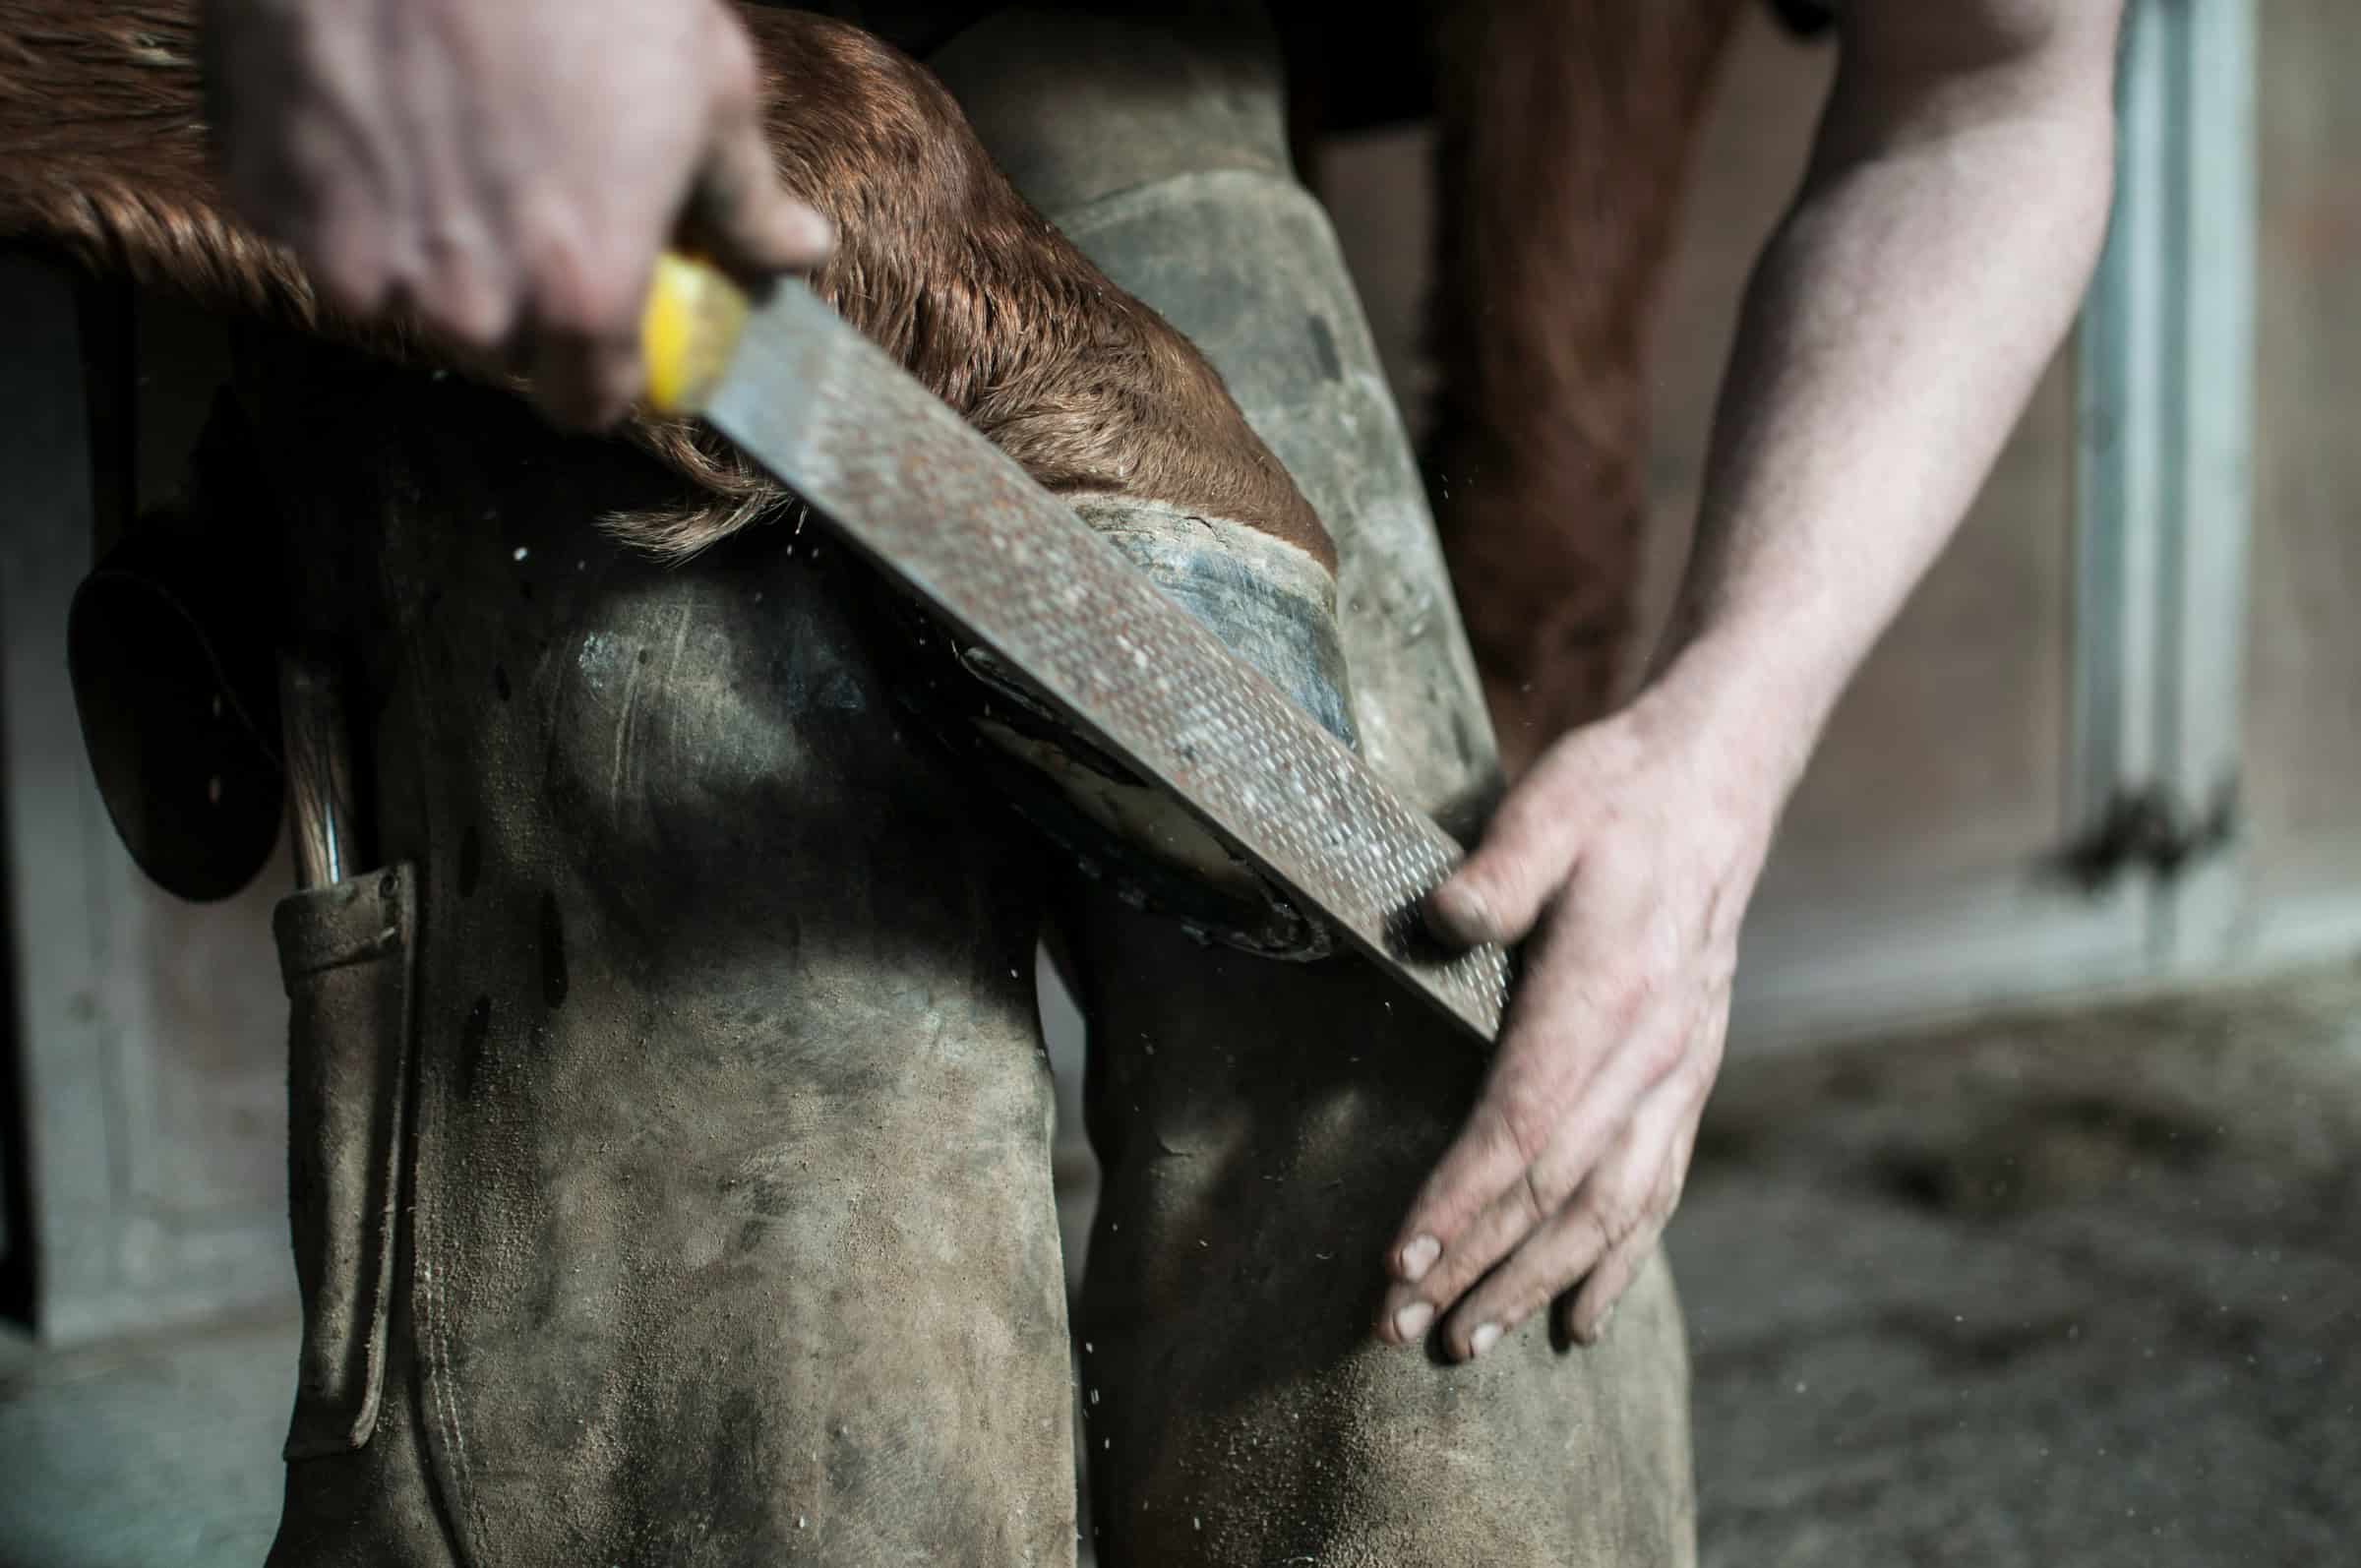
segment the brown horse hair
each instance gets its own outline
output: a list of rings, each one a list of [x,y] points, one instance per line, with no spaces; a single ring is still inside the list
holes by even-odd
[[[1438,37],[1437,282],[1428,325],[1439,384],[1425,458],[1440,533],[1508,760],[1609,706],[1621,680],[1645,540],[1644,335],[1665,271],[1694,146],[1744,0],[1480,0],[1442,8]]]
[[[1333,545],[1290,478],[1249,429],[1213,368],[1166,322],[1116,287],[1014,191],[984,151],[948,92],[920,65],[857,29],[806,13],[744,6],[770,90],[769,135],[784,183],[835,222],[839,249],[811,280],[818,294],[1049,488],[1065,496],[1121,495],[1246,523],[1305,549],[1333,572]],[[393,358],[518,387],[504,369],[452,352],[401,322],[360,324],[327,309],[294,259],[245,225],[222,194],[206,126],[197,0],[0,0],[0,235],[50,243],[89,269],[178,293],[223,313],[278,324]],[[680,507],[604,518],[624,538],[664,558],[683,559],[779,509],[788,498],[699,425],[634,416],[620,432],[693,484]]]

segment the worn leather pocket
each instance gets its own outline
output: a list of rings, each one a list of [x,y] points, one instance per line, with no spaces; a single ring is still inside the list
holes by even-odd
[[[299,1378],[284,1456],[288,1460],[358,1450],[374,1432],[383,1393],[390,1303],[394,1289],[414,1021],[416,902],[414,867],[406,864],[284,897],[273,911],[273,931],[290,1006],[290,1221],[303,1316]]]

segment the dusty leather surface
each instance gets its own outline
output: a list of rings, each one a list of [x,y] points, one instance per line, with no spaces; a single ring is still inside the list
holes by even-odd
[[[1661,1257],[1640,1276],[1599,1348],[1553,1346],[1544,1324],[1528,1323],[1477,1363],[1456,1367],[1373,1340],[1383,1245],[1476,1095],[1483,1061],[1351,958],[1286,966],[1217,950],[1086,889],[1064,911],[1091,1045],[1086,1114],[1105,1174],[1077,1315],[1094,1543],[1108,1568],[1196,1564],[1446,1564],[1623,1568],[1695,1562],[1686,1357],[1679,1304]],[[1361,748],[1374,768],[1456,830],[1472,829],[1498,791],[1497,754],[1409,447],[1326,216],[1287,172],[1272,64],[1252,39],[1252,8],[1221,3],[1169,26],[1012,11],[968,33],[934,61],[1010,175],[1109,275],[1181,328],[1210,357],[1251,424],[1310,498],[1339,546],[1340,619]],[[1078,98],[1051,92],[1061,82],[1089,83]]]
[[[1196,947],[1167,925],[1095,903],[1074,924],[1094,1054],[1087,1116],[1105,1175],[1077,1316],[1095,1541],[1110,1568],[1172,1564],[1483,1564],[1508,1568],[1653,1568],[1695,1561],[1686,1360],[1679,1308],[1661,1257],[1637,1281],[1598,1348],[1563,1347],[1531,1321],[1476,1362],[1455,1366],[1373,1340],[1383,1246],[1473,1097],[1483,1064],[1348,959],[1289,967]]]
[[[1323,210],[1293,177],[1280,108],[1281,70],[1259,7],[1236,0],[1087,16],[1057,7],[1011,7],[963,34],[928,62],[959,98],[979,136],[1015,184],[1108,275],[1179,328],[1213,363],[1252,428],[1294,478],[1337,543],[1341,632],[1360,748],[1368,763],[1455,832],[1479,820],[1498,794],[1496,749],[1405,429],[1380,368],[1370,332]]]
[[[600,504],[676,483],[613,445],[560,442],[508,400],[307,351],[270,358],[250,378],[284,459],[287,527],[313,558],[311,616],[360,635],[372,678],[382,855],[419,866],[416,1117],[386,1409],[362,1451],[295,1462],[275,1563],[1065,1563],[1072,1549],[1067,1344],[1048,1159],[1050,1097],[1027,963],[1039,904],[1030,843],[911,745],[865,652],[839,564],[777,528],[664,570],[610,549],[585,523]]]
[[[289,1003],[289,1185],[294,1260],[304,1310],[297,1389],[283,1457],[293,1460],[359,1449],[371,1440],[383,1403],[388,1331],[394,1290],[402,1166],[415,1034],[416,880],[413,868],[405,864],[283,897],[273,913],[273,933]]]
[[[1229,169],[1189,175],[1104,199],[1059,221],[1079,246],[1123,286],[1152,304],[1208,353],[1253,427],[1295,477],[1337,540],[1340,628],[1362,754],[1371,766],[1445,826],[1464,835],[1488,810],[1499,790],[1492,734],[1407,439],[1325,213],[1295,181],[1252,171]]]

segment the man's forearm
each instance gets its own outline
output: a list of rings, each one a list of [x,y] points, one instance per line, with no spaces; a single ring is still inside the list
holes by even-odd
[[[1722,399],[1692,563],[1650,694],[1734,747],[1744,771],[1784,800],[1844,685],[1958,525],[2072,321],[2101,245],[2111,186],[2113,5],[2090,0],[2033,41],[1925,36],[1919,20],[1862,3],[1802,192],[1755,270]]]
[[[1508,793],[1473,854],[1425,902],[1429,924],[1448,938],[1525,943],[1528,959],[1479,1104],[1412,1205],[1389,1248],[1381,1333],[1395,1345],[1417,1344],[1434,1327],[1453,1357],[1481,1355],[1551,1300],[1565,1300],[1565,1331],[1588,1344],[1640,1267],[1676,1201],[1724,1045],[1740,927],[1777,816],[1836,695],[1963,514],[2073,316],[2099,245],[2110,184],[2113,0],[1845,0],[1846,57],[1804,192],[1756,271],[1722,408],[1693,567],[1658,677],[1630,707],[1561,738]]]

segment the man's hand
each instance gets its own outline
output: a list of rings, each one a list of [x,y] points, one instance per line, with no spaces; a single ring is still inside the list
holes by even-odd
[[[1589,1340],[1646,1256],[1676,1198],[1723,1044],[1736,934],[1776,818],[1836,697],[1965,513],[2073,317],[2103,238],[2112,168],[2112,71],[2121,0],[1846,0],[1841,65],[1803,189],[1756,269],[1716,425],[1693,555],[1658,678],[1625,713],[1566,738],[1511,793],[1480,850],[1428,902],[1444,934],[1501,940],[1537,934],[1484,1096],[1392,1244],[1378,1333],[1397,1344],[1416,1343],[1441,1318],[1446,1349],[1465,1357],[1572,1287],[1568,1331]]]
[[[744,29],[718,0],[214,0],[208,19],[216,118],[229,192],[252,223],[295,252],[330,304],[367,320],[401,310],[466,350],[503,354],[554,418],[594,428],[618,419],[641,388],[637,323],[655,257],[683,223],[720,266],[747,276],[817,266],[828,252],[829,226],[779,185],[762,131],[757,65]]]
[[[1441,1343],[1453,1357],[1473,1357],[1564,1292],[1562,1332],[1588,1344],[1647,1257],[1678,1199],[1702,1111],[1722,1058],[1739,921],[1762,864],[1783,786],[1743,769],[1710,721],[1663,689],[1619,714],[1562,738],[1513,790],[1473,857],[1428,899],[1428,921],[1457,942],[1533,940],[1491,1073],[1478,1108],[1414,1205],[1388,1259],[1397,1282],[1384,1299],[1380,1333],[1397,1344],[1418,1343],[1443,1313]]]

